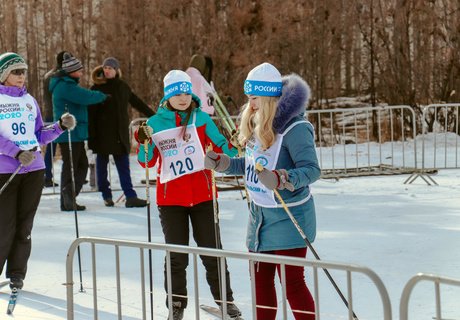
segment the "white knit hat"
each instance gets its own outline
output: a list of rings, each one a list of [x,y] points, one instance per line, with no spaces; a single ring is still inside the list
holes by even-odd
[[[280,72],[272,65],[269,63],[262,63],[254,68],[249,72],[244,85],[244,93],[248,95],[263,96],[281,96],[282,84],[282,80]]]
[[[19,55],[15,53],[11,52],[7,52],[0,55],[0,83],[4,83],[8,77],[11,71],[19,69],[28,69],[27,65],[24,59]]]
[[[172,70],[163,78],[164,86],[164,96],[163,100],[167,100],[173,96],[178,95],[184,93],[188,94],[192,94],[192,86],[191,79],[189,75],[183,71],[179,70]]]

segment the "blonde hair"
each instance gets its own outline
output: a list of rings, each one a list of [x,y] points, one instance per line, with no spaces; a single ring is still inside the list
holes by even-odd
[[[279,97],[269,97],[261,96],[260,98],[261,104],[258,110],[253,110],[251,107],[249,101],[244,107],[241,116],[240,131],[238,139],[241,145],[245,145],[248,140],[249,140],[253,134],[261,143],[264,150],[269,148],[275,141],[275,133],[273,129],[273,122],[277,107]]]

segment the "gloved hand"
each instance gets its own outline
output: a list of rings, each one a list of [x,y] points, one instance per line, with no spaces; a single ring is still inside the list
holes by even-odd
[[[35,159],[35,155],[34,151],[27,151],[21,150],[21,152],[20,150],[16,156],[16,160],[17,158],[23,166],[29,166]]]
[[[211,150],[207,152],[205,156],[204,163],[206,169],[210,169],[219,172],[223,172],[227,170],[230,165],[230,157],[225,154],[218,154]]]
[[[276,188],[280,190],[286,189],[290,191],[294,191],[294,187],[289,181],[289,176],[286,170],[282,169],[276,170],[271,171],[264,168],[260,171],[256,170],[256,173],[260,182],[266,187],[271,190],[273,190]]]
[[[71,114],[67,112],[63,114],[59,120],[59,124],[62,130],[72,130],[74,129],[76,125],[76,121],[75,117]]]
[[[148,125],[145,122],[141,124],[138,129],[138,141],[143,144],[145,140],[146,140],[150,141],[151,137],[153,134],[153,128]]]

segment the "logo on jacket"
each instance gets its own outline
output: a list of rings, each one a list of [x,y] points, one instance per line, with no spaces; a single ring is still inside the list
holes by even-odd
[[[28,102],[26,105],[26,106],[29,111],[31,111],[33,107],[32,108],[32,104],[31,106]]]

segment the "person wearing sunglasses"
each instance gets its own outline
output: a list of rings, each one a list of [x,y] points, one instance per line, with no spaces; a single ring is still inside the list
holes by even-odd
[[[40,147],[54,140],[66,129],[72,130],[75,126],[75,117],[68,113],[63,114],[58,121],[48,126],[44,125],[38,103],[27,91],[25,86],[26,76],[28,66],[23,58],[16,53],[7,52],[0,55],[0,187],[0,275],[6,263],[6,277],[10,279],[10,287],[21,289],[27,272],[27,264],[31,251],[31,233],[34,219],[41,197],[44,181],[43,177],[45,167],[44,160],[40,152]]]

